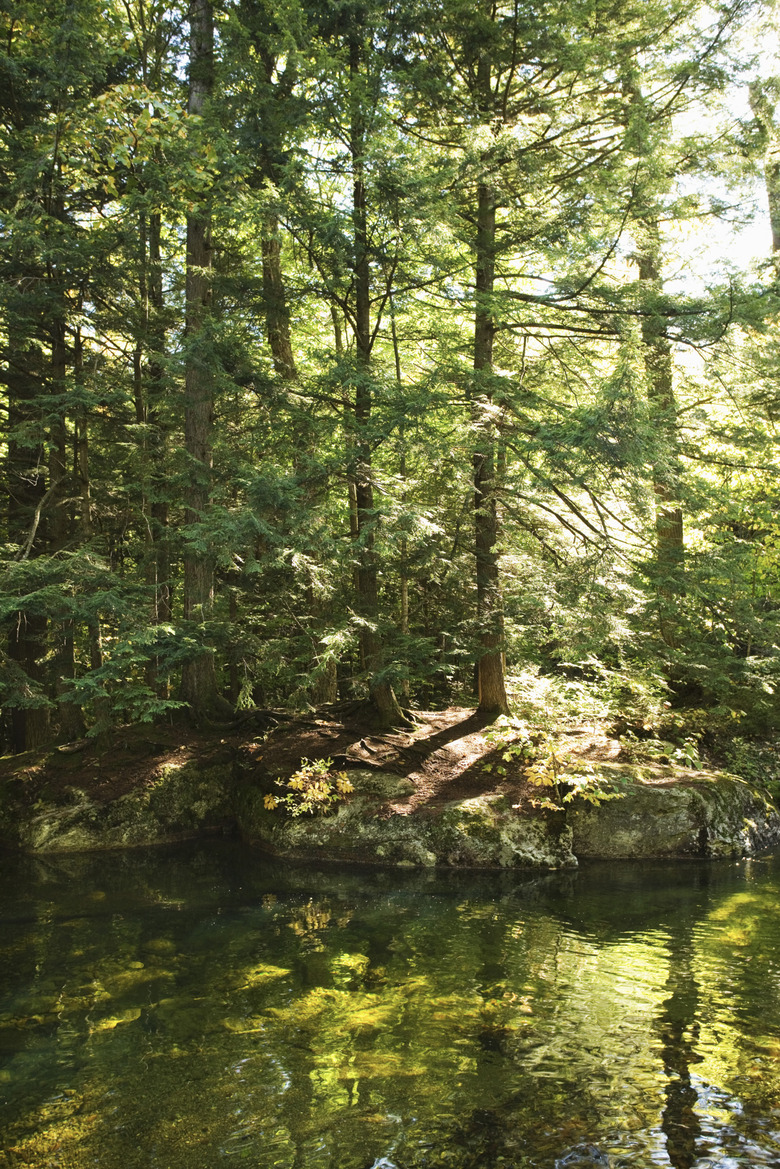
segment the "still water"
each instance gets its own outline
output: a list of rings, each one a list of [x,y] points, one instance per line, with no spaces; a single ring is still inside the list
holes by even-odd
[[[240,846],[220,843],[171,850],[2,862],[0,874],[0,1166],[70,1169],[203,1169],[230,1165],[289,1169],[568,1169],[580,1166],[672,1166],[676,1169],[780,1165],[780,862],[772,860],[704,865],[597,866],[566,875],[362,872],[282,866]]]

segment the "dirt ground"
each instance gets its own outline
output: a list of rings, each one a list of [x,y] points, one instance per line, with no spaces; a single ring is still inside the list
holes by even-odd
[[[332,758],[337,768],[375,768],[408,777],[416,786],[412,799],[388,810],[409,813],[419,808],[502,790],[520,804],[540,794],[526,782],[521,761],[503,761],[494,743],[484,736],[491,722],[470,708],[452,707],[442,711],[415,711],[413,728],[378,733],[365,706],[341,703],[295,718],[282,711],[254,712],[229,727],[196,732],[182,724],[126,727],[113,731],[109,743],[87,740],[0,760],[0,782],[13,779],[22,784],[26,800],[54,799],[76,786],[98,803],[111,801],[141,786],[154,783],[163,767],[198,759],[205,767],[239,760],[248,771],[270,780],[291,775],[304,759]],[[561,752],[571,759],[616,760],[620,744],[608,738],[603,729],[582,725],[564,729]]]

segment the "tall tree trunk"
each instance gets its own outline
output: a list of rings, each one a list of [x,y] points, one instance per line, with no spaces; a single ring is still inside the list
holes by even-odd
[[[408,563],[408,542],[405,534],[400,539],[399,551],[400,555],[399,575],[400,595],[400,614],[399,629],[402,636],[408,638],[410,629],[409,620],[409,586]],[[406,441],[404,420],[402,416],[399,428],[399,474],[403,486],[400,503],[405,507],[407,500],[406,482],[407,478]],[[391,296],[390,303],[391,335],[393,348],[396,382],[400,392],[402,385],[401,362],[393,301]],[[410,688],[409,677],[402,679],[400,688],[403,699],[408,703],[410,696]]]
[[[286,382],[291,384],[297,381],[298,375],[292,345],[289,304],[286,291],[281,260],[281,243],[277,216],[269,215],[265,223],[262,243],[263,287],[267,336],[276,373]],[[316,631],[321,630],[325,619],[324,607],[312,587],[307,592],[309,613],[315,630],[317,671],[309,693],[309,701],[315,706],[335,701],[337,697],[337,672],[335,660],[328,658],[321,664],[328,650]],[[299,436],[299,450],[302,455],[311,442],[305,436]],[[272,163],[267,159],[266,170],[272,178],[276,178]]]
[[[772,253],[777,264],[780,251],[780,136],[775,123],[775,107],[761,82],[756,81],[750,85],[750,105],[763,139],[764,154],[763,163],[764,177],[768,203],[772,241]]]
[[[165,309],[161,247],[161,216],[156,212],[149,218],[149,296],[150,304],[149,343],[151,351],[148,370],[150,447],[153,467],[152,482],[151,524],[154,547],[155,579],[155,616],[158,624],[170,622],[172,610],[170,577],[169,514],[168,489],[166,475],[168,438],[162,416],[162,405],[167,389],[164,361],[166,342],[164,314]],[[160,679],[161,691],[167,690],[167,681]]]
[[[262,242],[263,295],[267,338],[271,352],[275,371],[283,381],[291,385],[298,380],[298,372],[293,352],[289,304],[283,275],[278,217],[269,213],[264,222]],[[315,633],[316,673],[309,692],[309,700],[315,707],[337,699],[337,671],[335,662],[328,657],[322,665],[328,647],[318,638],[325,620],[324,606],[312,587],[307,592],[309,613]],[[280,179],[273,160],[274,152],[267,148],[262,161],[264,174],[274,184]],[[297,455],[311,454],[311,439],[305,432],[298,435]]]
[[[379,620],[378,571],[375,543],[377,517],[375,508],[370,430],[372,403],[370,364],[372,344],[371,327],[371,277],[369,255],[364,155],[365,145],[364,115],[358,90],[363,61],[362,47],[356,30],[350,39],[350,76],[353,88],[350,133],[350,149],[353,172],[353,201],[355,324],[357,372],[354,411],[356,437],[354,446],[355,468],[354,472],[358,558],[357,581],[357,608],[362,620],[360,633],[361,657],[369,676],[369,693],[383,726],[402,725],[406,720],[390,682],[380,676],[385,663],[384,644],[378,628]]]
[[[475,276],[476,296],[474,338],[474,366],[476,386],[472,406],[478,445],[473,456],[474,511],[477,601],[480,647],[478,666],[478,709],[481,713],[497,715],[509,712],[505,686],[503,650],[503,608],[497,547],[499,528],[496,492],[495,439],[489,376],[493,367],[494,324],[492,300],[495,280],[496,220],[496,198],[494,189],[484,180],[478,188]],[[490,63],[483,53],[479,64],[481,89],[486,100],[490,91]]]
[[[677,442],[677,412],[673,384],[673,367],[671,349],[662,319],[651,313],[642,317],[643,357],[647,373],[649,402],[652,416],[661,440],[661,454],[653,470],[653,489],[656,501],[655,524],[655,567],[656,586],[660,600],[660,629],[663,639],[670,648],[678,646],[680,639],[680,626],[676,610],[678,599],[683,591],[684,548],[683,515],[679,500],[681,472],[676,452]],[[653,221],[645,225],[644,253],[638,258],[640,280],[647,283],[648,289],[660,291],[660,243],[657,223]]]
[[[18,329],[9,323],[8,331],[9,358],[4,378],[7,393],[9,434],[7,453],[8,499],[8,539],[21,546],[23,559],[34,554],[46,493],[43,438],[32,445],[23,437],[25,432],[34,433],[39,423],[40,407],[36,404],[37,389],[41,381],[40,352],[32,338],[32,322],[25,321]],[[42,660],[46,652],[48,624],[45,615],[21,609],[13,615],[8,638],[8,654],[29,679],[28,695],[37,705],[11,708],[11,744],[13,753],[20,753],[43,744],[49,739],[49,710],[43,687],[45,676]]]
[[[170,563],[168,524],[169,511],[167,475],[167,434],[161,415],[161,407],[167,387],[163,361],[166,343],[161,245],[161,216],[153,212],[147,219],[142,215],[139,223],[141,244],[139,290],[144,308],[143,331],[138,343],[137,400],[136,413],[143,426],[144,484],[142,506],[146,527],[147,550],[145,576],[151,599],[151,621],[158,625],[169,623],[171,616]],[[162,698],[168,697],[168,678],[161,675],[160,660],[151,659],[146,670],[146,682]]]
[[[67,366],[66,329],[62,297],[56,296],[57,309],[50,305],[48,310],[54,317],[50,326],[51,356],[51,371],[50,386],[52,395],[49,452],[49,481],[51,494],[48,504],[47,531],[47,547],[50,552],[58,552],[65,546],[69,533],[68,517],[65,504],[67,489],[68,461],[68,445],[65,408],[66,378]]]
[[[287,380],[294,381],[297,377],[297,369],[292,348],[289,309],[284,283],[281,262],[281,246],[277,216],[269,215],[265,221],[261,246],[262,254],[263,289],[267,335],[276,373]]]
[[[636,193],[637,261],[640,281],[644,288],[641,324],[644,362],[647,378],[650,413],[655,425],[658,455],[653,470],[653,490],[655,497],[655,555],[653,569],[654,583],[659,602],[659,625],[662,638],[670,648],[676,647],[681,636],[676,601],[683,591],[682,574],[684,558],[683,517],[679,502],[680,468],[677,453],[677,411],[673,385],[673,362],[664,319],[657,313],[655,302],[662,289],[662,245],[659,225],[661,198],[669,183],[663,178],[659,186],[657,166],[652,165],[656,142],[650,131],[645,100],[641,88],[637,67],[622,80],[627,99],[627,128],[635,140],[634,148],[649,164],[647,173]]]
[[[56,274],[50,273],[50,285],[55,292],[54,299],[57,308],[49,307],[53,317],[50,328],[51,342],[51,386],[54,398],[52,414],[53,418],[49,458],[49,475],[52,498],[47,535],[47,544],[50,552],[58,552],[65,546],[71,535],[68,509],[66,503],[68,476],[68,442],[65,407],[67,363],[66,326],[64,296],[56,288]],[[52,639],[55,645],[55,685],[58,709],[59,738],[65,742],[81,738],[85,730],[83,715],[80,705],[69,696],[67,683],[75,677],[75,642],[73,617],[66,613],[52,628]]]
[[[74,415],[74,474],[78,497],[78,509],[80,532],[82,542],[88,542],[93,536],[93,525],[89,452],[89,437],[87,413],[81,393],[79,393],[77,406]],[[83,340],[80,328],[77,326],[74,337],[73,365],[75,382],[79,390],[83,384]]]
[[[79,395],[79,402],[74,419],[74,477],[78,486],[80,535],[83,543],[89,543],[93,536],[93,517],[89,455],[89,437],[87,415],[81,395]],[[87,626],[90,668],[97,671],[103,664],[103,652],[100,616],[96,612],[90,619]],[[83,381],[83,341],[80,328],[76,328],[74,340],[73,366],[75,383],[80,387]],[[110,700],[106,697],[95,699],[94,706],[96,723],[99,730],[110,726]]]
[[[212,254],[211,211],[201,204],[187,218],[186,288],[185,446],[189,463],[188,490],[185,523],[191,526],[204,518],[210,504],[212,483],[212,440],[214,381],[206,331],[210,313]],[[213,91],[213,15],[210,0],[190,0],[189,114],[202,116]],[[184,618],[200,627],[210,618],[213,605],[213,558],[190,541],[184,553]],[[195,721],[200,721],[217,712],[223,704],[217,691],[213,654],[204,647],[204,651],[183,667],[181,693]]]

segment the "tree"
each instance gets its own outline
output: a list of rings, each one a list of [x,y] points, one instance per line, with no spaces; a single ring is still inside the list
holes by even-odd
[[[724,169],[707,133],[682,133],[673,116],[698,94],[707,100],[730,76],[728,26],[746,6],[740,1],[712,13],[693,0],[522,3],[408,0],[388,11],[372,2],[233,6],[214,15],[206,0],[194,0],[189,14],[136,0],[106,13],[66,3],[50,14],[28,0],[6,27],[2,116],[2,405],[9,421],[4,465],[9,496],[2,594],[5,732],[15,747],[160,714],[183,702],[200,722],[226,714],[220,689],[237,701],[298,705],[333,696],[337,660],[342,695],[369,695],[386,726],[404,721],[399,687],[411,702],[463,702],[476,664],[483,715],[507,711],[515,674],[532,664],[547,670],[658,668],[693,678],[708,653],[724,678],[738,657],[772,642],[771,596],[751,595],[746,564],[771,564],[771,526],[745,528],[713,468],[743,460],[731,481],[770,515],[772,494],[763,471],[749,490],[742,464],[770,442],[772,360],[766,343],[734,399],[763,402],[750,427],[720,390],[713,369],[765,323],[771,292],[738,284],[682,297],[666,281],[672,239],[708,209],[679,186]],[[755,126],[773,179],[772,88],[754,92]],[[713,355],[694,377],[677,362],[681,342]],[[722,580],[740,577],[733,616],[715,596]],[[683,569],[682,502],[689,541]]]
[[[69,459],[71,428],[82,409],[74,376],[77,360],[73,320],[91,258],[82,241],[79,219],[88,211],[90,193],[84,189],[69,156],[75,113],[104,85],[107,63],[104,41],[93,37],[95,11],[92,6],[57,5],[42,18],[33,5],[25,4],[6,17],[2,70],[8,83],[2,108],[5,278],[3,285],[4,359],[8,415],[7,469],[9,490],[8,539],[17,545],[16,561],[30,562],[30,571],[20,577],[28,590],[19,607],[11,610],[9,653],[29,682],[7,702],[12,707],[12,740],[16,751],[36,746],[48,736],[51,701],[56,694],[58,731],[66,739],[82,733],[81,712],[70,696],[68,684],[74,673],[75,633],[72,600],[66,587],[57,605],[48,604],[45,560],[36,579],[32,565],[43,556],[62,558],[76,537],[74,509],[70,500],[75,471]],[[56,675],[50,679],[42,663],[52,642]]]
[[[188,457],[188,486],[185,522],[191,528],[184,552],[184,620],[204,630],[210,618],[214,602],[213,557],[201,530],[211,501],[213,459],[212,440],[214,402],[214,356],[211,347],[210,322],[212,252],[210,194],[206,190],[187,217],[185,360],[185,450]],[[189,84],[188,114],[201,123],[207,118],[214,85],[214,40],[213,15],[210,0],[192,0],[190,7]],[[212,652],[205,646],[182,667],[181,695],[197,722],[226,708],[218,693]]]

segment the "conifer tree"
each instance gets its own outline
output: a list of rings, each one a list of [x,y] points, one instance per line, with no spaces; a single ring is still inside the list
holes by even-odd
[[[211,619],[214,600],[214,563],[207,539],[200,532],[211,502],[213,461],[212,442],[215,385],[214,356],[211,346],[210,309],[212,298],[212,217],[209,192],[205,193],[187,216],[185,366],[185,450],[188,457],[188,486],[185,519],[190,531],[184,553],[184,620],[204,631]],[[190,0],[190,17],[188,114],[201,124],[208,116],[214,88],[214,39],[213,14],[210,0]],[[197,722],[218,712],[224,702],[218,694],[213,654],[206,645],[182,667],[181,695]]]

